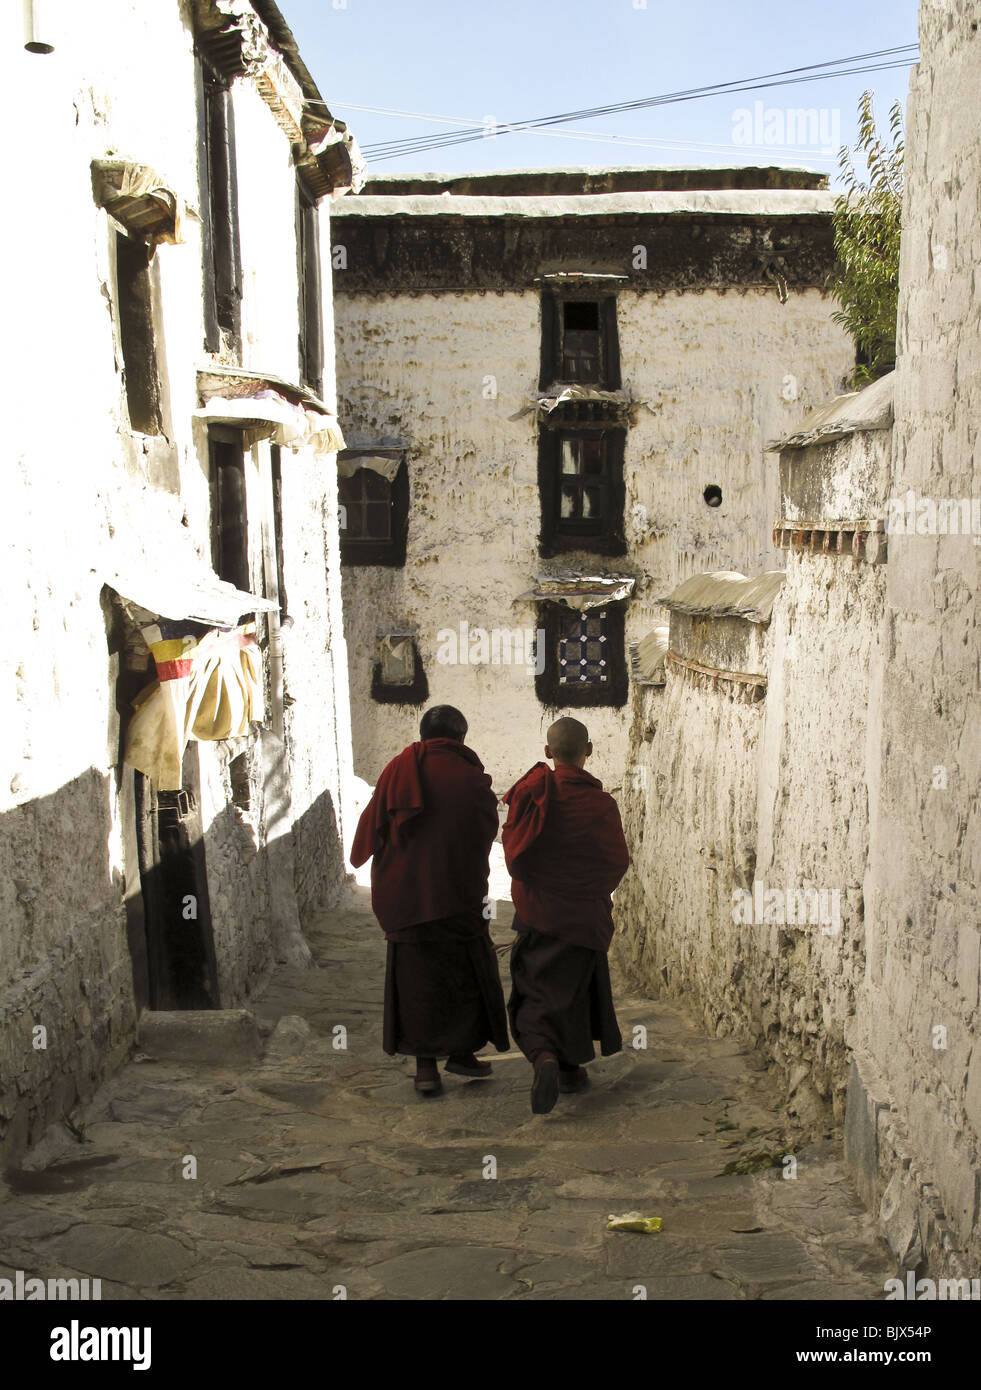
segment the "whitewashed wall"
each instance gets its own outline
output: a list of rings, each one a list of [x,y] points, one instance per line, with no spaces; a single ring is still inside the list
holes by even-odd
[[[638,639],[664,619],[655,601],[692,572],[725,567],[751,572],[778,565],[769,540],[776,509],[776,482],[763,443],[788,430],[805,407],[836,394],[851,363],[852,347],[830,317],[832,304],[816,290],[793,294],[781,305],[775,290],[663,295],[622,292],[618,312],[623,382],[641,404],[627,436],[625,460],[627,556],[540,560],[536,425],[532,413],[513,419],[537,388],[541,337],[539,296],[535,293],[343,294],[336,299],[339,405],[349,444],[401,439],[409,445],[410,503],[407,560],[404,569],[344,568],[344,602],[353,705],[360,713],[355,729],[355,772],[372,782],[393,754],[416,736],[420,709],[371,703],[369,692],[378,626],[416,625],[432,701],[458,704],[470,720],[470,738],[501,790],[542,754],[545,730],[554,717],[536,700],[533,671],[500,664],[481,667],[438,665],[436,635],[441,629],[535,627],[535,605],[513,603],[543,573],[583,566],[589,572],[633,572],[639,579],[627,616],[627,642]],[[590,767],[606,784],[620,785],[626,763],[628,710],[594,709],[583,713],[596,749]],[[707,507],[701,493],[713,482],[724,492],[721,508]],[[489,377],[497,397],[485,396]]]
[[[872,856],[867,888],[869,1007],[857,1052],[856,1103],[867,1116],[866,1166],[873,1196],[881,1192],[891,1240],[914,1260],[920,1250],[973,1276],[981,1256],[981,1048],[977,1040],[981,946],[981,709],[978,630],[981,547],[971,535],[915,535],[891,539],[884,622],[889,645],[881,690],[881,729],[872,776]],[[928,0],[920,12],[921,61],[912,85],[907,118],[907,177],[901,250],[894,495],[938,499],[979,497],[978,425],[981,418],[981,138],[975,114],[981,71],[978,6],[970,0]]]
[[[10,274],[5,301],[7,422],[0,516],[11,579],[0,615],[0,696],[4,726],[0,759],[0,1151],[16,1154],[50,1121],[86,1097],[131,1046],[136,1015],[124,901],[141,890],[133,850],[131,794],[119,765],[118,658],[110,657],[101,595],[109,543],[136,564],[146,539],[183,533],[210,564],[210,496],[206,431],[195,421],[198,368],[205,363],[200,223],[193,210],[184,221],[184,244],[156,249],[162,311],[156,326],[160,370],[169,390],[172,440],[135,436],[129,428],[118,330],[110,221],[93,200],[90,167],[93,158],[117,157],[151,165],[195,208],[198,200],[194,49],[186,4],[101,0],[98,16],[73,0],[49,0],[43,11],[56,51],[44,57],[25,53],[19,4],[2,7],[0,30],[7,62],[1,97],[11,214],[0,233]],[[288,849],[307,848],[298,898],[304,911],[335,896],[344,881],[337,820],[342,784],[350,779],[349,724],[337,560],[336,495],[333,461],[284,451],[285,570],[296,619],[285,660],[286,688],[296,700],[287,728]],[[299,376],[294,183],[288,142],[254,91],[240,81],[234,87],[245,296],[246,364],[296,382]],[[254,823],[245,825],[232,809],[225,746],[199,744],[208,869],[223,1005],[246,998],[273,959],[262,736],[256,745]],[[268,448],[263,445],[247,463],[254,588],[262,589],[261,546]],[[332,337],[329,276],[325,276],[325,342]],[[33,1046],[32,1027],[47,1026],[47,1048]],[[332,361],[328,361],[324,393],[332,392]]]

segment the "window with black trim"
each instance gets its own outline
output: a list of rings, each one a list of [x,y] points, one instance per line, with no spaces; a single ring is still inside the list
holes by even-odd
[[[542,390],[559,383],[590,385],[600,389],[617,390],[621,385],[620,361],[615,296],[583,298],[581,289],[575,292],[546,291],[542,297],[542,328],[540,386]]]
[[[250,588],[244,443],[242,432],[231,427],[212,425],[209,429],[213,568],[220,578],[247,592]]]
[[[553,708],[598,706],[621,707],[626,703],[629,683],[624,640],[625,613],[622,604],[613,603],[579,612],[562,604],[543,604],[539,610],[538,626],[545,649],[542,673],[536,676],[536,693],[543,704]]]
[[[341,559],[343,565],[360,566],[376,565],[401,566],[405,564],[409,497],[407,466],[404,457],[395,452],[390,458],[395,473],[390,479],[383,472],[369,466],[357,467],[359,457],[378,455],[378,450],[362,452],[346,450],[338,454],[345,471],[339,473],[338,488]]]
[[[539,491],[542,510],[540,552],[545,557],[576,550],[608,555],[626,554],[624,527],[624,451],[626,432],[621,426],[570,427],[561,421],[542,425],[539,434]]]
[[[288,603],[285,579],[283,509],[282,446],[273,443],[270,447],[273,499],[273,520],[274,524],[277,585],[277,591],[280,608],[280,621],[288,619]]]
[[[416,705],[425,703],[429,697],[428,683],[415,640],[411,633],[386,633],[378,639],[377,658],[372,675],[371,698],[377,702]]]
[[[241,354],[241,321],[242,277],[238,209],[238,192],[233,109],[228,78],[216,72],[204,58],[198,60],[199,144],[199,177],[202,218],[205,348],[210,352],[221,352],[225,346],[239,359]]]
[[[323,390],[323,335],[319,213],[317,202],[309,194],[298,176],[296,211],[299,300],[299,357],[302,383],[319,397]]]
[[[165,435],[165,414],[153,322],[153,303],[157,287],[155,280],[156,268],[152,260],[153,249],[145,240],[116,232],[115,237],[115,267],[120,343],[123,357],[125,386],[130,423],[133,430],[150,435]]]

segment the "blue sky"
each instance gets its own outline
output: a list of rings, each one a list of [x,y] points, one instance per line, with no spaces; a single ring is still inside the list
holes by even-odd
[[[278,0],[308,66],[335,115],[347,120],[361,144],[449,132],[453,125],[360,109],[366,107],[466,119],[475,123],[517,121],[744,78],[916,42],[917,0],[824,0],[819,4],[780,0],[572,0],[496,0],[492,5],[465,0]],[[818,169],[835,177],[838,145],[854,143],[858,95],[872,86],[881,127],[894,100],[906,103],[909,71],[905,68],[720,96],[646,110],[578,120],[555,129],[563,134],[517,133],[396,159],[369,157],[372,172],[447,172],[574,166],[779,164]],[[791,112],[813,111],[805,120]]]

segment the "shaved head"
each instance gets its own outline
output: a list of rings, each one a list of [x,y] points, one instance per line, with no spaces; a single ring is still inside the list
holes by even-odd
[[[546,753],[557,763],[580,763],[580,759],[584,760],[591,749],[587,728],[579,721],[570,717],[561,717],[548,728]]]

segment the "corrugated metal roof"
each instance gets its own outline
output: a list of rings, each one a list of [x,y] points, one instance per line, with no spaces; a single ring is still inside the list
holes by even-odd
[[[671,611],[717,616],[737,616],[756,623],[769,623],[774,600],[784,581],[785,575],[782,570],[770,571],[751,579],[738,572],[724,571],[696,575],[686,580],[669,595],[658,601]]]
[[[795,432],[766,446],[769,452],[803,448],[832,441],[856,432],[891,429],[894,418],[894,399],[895,373],[891,372],[860,391],[841,396],[809,413]]]

